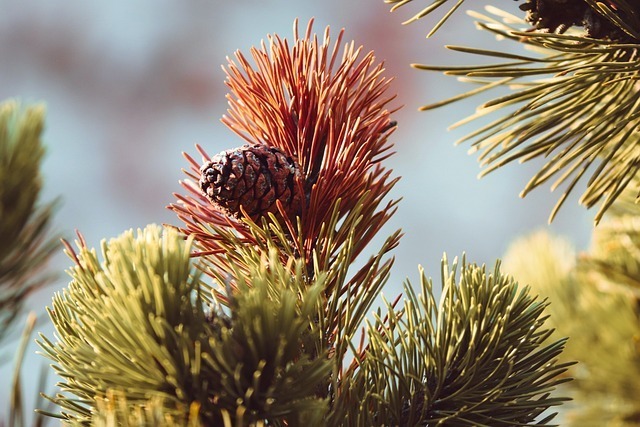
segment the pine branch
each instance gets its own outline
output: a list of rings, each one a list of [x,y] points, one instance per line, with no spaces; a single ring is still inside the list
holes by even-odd
[[[605,425],[621,422],[625,425],[633,425],[640,413],[637,397],[640,393],[640,349],[637,342],[639,333],[637,296],[629,292],[625,281],[619,280],[619,275],[610,274],[604,275],[600,265],[591,260],[600,253],[605,253],[608,246],[614,248],[615,259],[625,259],[630,263],[637,263],[638,253],[634,250],[624,253],[618,242],[625,239],[621,235],[603,234],[597,238],[590,252],[577,257],[569,242],[540,231],[517,241],[510,247],[504,261],[504,270],[529,283],[534,291],[549,299],[549,325],[555,329],[552,339],[568,335],[570,339],[562,356],[562,360],[576,360],[580,363],[568,371],[576,379],[570,383],[568,389],[575,400],[567,415],[568,424],[578,426],[589,424]],[[611,220],[606,220],[593,231],[596,235]]]
[[[40,141],[44,125],[44,108],[41,104],[22,108],[17,101],[10,100],[0,104],[0,188],[0,342],[10,328],[11,325],[18,315],[27,296],[50,282],[53,277],[41,271],[57,246],[56,236],[51,236],[49,230],[55,203],[38,207],[38,200],[42,184],[40,168],[45,149]]]
[[[503,426],[548,425],[556,414],[541,415],[547,410],[569,399],[550,396],[558,385],[570,380],[561,376],[572,363],[558,363],[557,359],[565,344],[565,339],[547,343],[551,330],[544,328],[546,302],[540,302],[530,295],[527,288],[519,289],[515,280],[501,274],[498,263],[492,275],[487,275],[484,267],[466,264],[464,258],[459,268],[456,260],[450,267],[445,257],[442,264],[443,291],[440,303],[436,302],[431,281],[421,272],[421,294],[417,295],[410,283],[405,284],[406,301],[402,310],[396,310],[393,304],[387,303],[388,315],[384,318],[379,310],[375,323],[367,327],[369,344],[358,369],[340,401],[346,407],[338,413],[346,418],[345,425],[480,425]]]
[[[575,26],[583,27],[590,38],[602,39],[607,38],[620,41],[629,37],[640,40],[640,13],[626,0],[610,0],[606,2],[594,0],[524,0],[519,7],[522,11],[526,11],[526,20],[534,30],[544,33],[553,33],[560,34]],[[446,3],[453,4],[440,20],[435,25],[427,36],[432,36],[465,1],[459,0],[455,3],[448,0],[434,0],[430,4],[405,22],[404,24],[412,23],[431,14]],[[414,0],[385,0],[385,3],[392,4],[391,12],[412,2]]]
[[[80,239],[77,253],[69,246],[67,252],[76,265],[69,270],[72,280],[67,289],[54,297],[53,306],[49,312],[59,337],[55,343],[44,336],[38,341],[46,356],[55,362],[54,368],[64,381],[58,385],[63,393],[49,398],[64,410],[57,416],[67,423],[88,425],[101,418],[105,402],[120,392],[131,408],[143,408],[151,398],[161,401],[167,417],[188,421],[196,404],[199,420],[206,425],[218,425],[224,422],[258,423],[268,421],[270,425],[285,425],[287,420],[320,420],[326,411],[325,398],[317,396],[332,369],[325,352],[309,335],[315,330],[324,279],[319,275],[317,283],[308,283],[303,277],[304,263],[298,262],[291,266],[296,275],[282,265],[277,255],[246,258],[248,269],[246,276],[238,269],[228,273],[236,276],[235,289],[226,297],[231,303],[230,317],[220,307],[207,314],[203,302],[200,275],[190,261],[192,237],[184,241],[176,230],[150,226],[136,234],[131,231],[102,244],[103,261]]]
[[[397,181],[381,162],[392,154],[388,139],[397,126],[389,117],[395,110],[386,109],[395,96],[386,93],[391,80],[383,76],[384,66],[377,62],[372,52],[362,56],[362,49],[351,42],[341,47],[343,32],[332,42],[328,27],[320,39],[313,33],[311,20],[304,35],[299,35],[296,20],[292,43],[276,35],[268,37],[268,44],[250,50],[254,65],[239,51],[225,69],[230,90],[228,114],[221,121],[249,144],[211,156],[198,146],[202,163],[185,154],[190,166],[187,180],[182,183],[188,194],[176,196],[179,200],[170,207],[186,225],[181,229],[186,235],[194,234],[203,254],[221,252],[218,234],[212,227],[226,227],[253,244],[253,237],[240,220],[246,216],[256,222],[270,214],[276,215],[286,231],[297,254],[308,261],[308,271],[314,270],[312,254],[318,244],[318,236],[337,213],[339,220],[354,209],[360,209],[361,218],[355,234],[360,236],[355,257],[395,212],[395,202],[381,203]],[[335,237],[337,247],[323,249],[331,252],[341,245],[348,236],[338,232]]]
[[[47,357],[54,361],[54,369],[64,380],[59,386],[63,392],[70,393],[73,397],[59,394],[49,398],[63,409],[60,418],[88,425],[91,421],[96,399],[104,398],[109,389],[126,391],[127,399],[133,403],[147,400],[151,395],[163,397],[169,411],[179,411],[195,400],[206,404],[206,387],[200,374],[201,356],[199,349],[207,347],[205,315],[197,294],[199,278],[190,263],[189,246],[176,232],[163,233],[160,227],[150,227],[135,234],[131,231],[102,244],[103,262],[99,260],[95,250],[89,249],[82,238],[77,242],[78,254],[67,244],[67,253],[76,265],[68,271],[72,279],[67,289],[55,295],[49,314],[57,331],[56,344],[41,334],[38,342]]]
[[[418,69],[439,71],[456,76],[479,87],[460,95],[423,107],[427,110],[498,88],[506,88],[509,93],[484,103],[475,114],[451,126],[456,127],[498,112],[502,115],[457,142],[471,142],[471,152],[480,152],[479,159],[484,168],[482,176],[514,161],[524,162],[542,157],[547,161],[523,189],[521,197],[554,177],[553,189],[565,184],[564,192],[550,216],[550,222],[579,181],[586,180],[587,188],[579,201],[587,207],[600,206],[595,218],[596,223],[637,174],[640,154],[636,148],[639,112],[635,94],[639,77],[636,52],[640,46],[635,40],[592,39],[574,31],[559,34],[524,31],[509,23],[524,26],[525,21],[494,8],[487,8],[494,16],[473,13],[480,29],[491,32],[504,39],[521,43],[533,53],[529,55],[512,55],[501,51],[449,46],[451,50],[477,55],[510,60],[486,65],[453,67],[415,64]]]
[[[216,393],[215,401],[224,409],[230,411],[233,420],[241,413],[245,422],[257,423],[263,421],[270,425],[301,425],[306,422],[319,426],[328,408],[324,390],[333,365],[324,347],[320,346],[317,340],[319,336],[317,318],[322,311],[321,296],[324,286],[324,277],[320,276],[311,284],[304,279],[304,264],[300,261],[290,263],[288,267],[282,265],[275,250],[268,259],[263,252],[254,259],[246,276],[239,270],[229,272],[236,285],[227,297],[231,304],[231,327],[226,334],[223,328],[219,346],[215,346],[204,358],[205,370],[211,374],[222,373],[221,391]]]

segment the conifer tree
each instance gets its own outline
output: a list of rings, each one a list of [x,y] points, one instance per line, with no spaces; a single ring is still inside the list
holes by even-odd
[[[312,20],[301,34],[296,21],[292,40],[273,35],[247,55],[239,52],[226,64],[229,110],[221,121],[240,139],[223,152],[210,156],[204,144],[186,157],[184,190],[170,206],[180,225],[151,225],[101,242],[98,252],[79,233],[75,244],[63,242],[71,262],[69,286],[55,295],[48,312],[56,330],[55,338],[40,335],[38,343],[61,379],[58,393],[47,397],[60,409],[42,412],[70,425],[298,426],[389,426],[393,425],[498,426],[551,425],[567,391],[580,399],[617,397],[615,415],[599,410],[602,420],[636,421],[638,346],[632,345],[637,334],[638,257],[636,209],[636,50],[640,32],[637,8],[623,0],[528,0],[521,3],[524,19],[489,7],[488,14],[474,14],[480,28],[532,50],[523,55],[464,47],[450,49],[508,61],[489,65],[451,67],[426,64],[415,67],[460,76],[478,87],[466,93],[422,107],[425,111],[501,86],[511,92],[489,102],[461,124],[497,111],[507,113],[467,136],[489,172],[511,161],[550,157],[522,194],[554,177],[567,185],[558,207],[589,169],[590,173],[582,202],[589,207],[601,203],[595,220],[612,215],[596,229],[593,250],[577,259],[568,247],[545,235],[522,241],[507,256],[505,269],[498,260],[492,268],[460,258],[443,257],[438,285],[420,268],[417,281],[406,281],[403,294],[369,314],[388,278],[401,231],[394,231],[374,251],[369,247],[399,206],[388,195],[399,178],[384,165],[393,148],[395,102],[383,65],[353,42],[343,43],[343,31],[332,41],[328,27],[321,36],[314,33]],[[464,1],[433,0],[408,22],[424,18],[446,3],[454,4],[429,34],[433,34]],[[619,367],[603,363],[612,351],[625,355]],[[618,316],[612,328],[601,328],[615,311]],[[387,0],[396,9],[413,0]],[[589,325],[589,334],[573,320],[578,316]],[[27,213],[7,213],[26,221]]]
[[[391,153],[395,106],[382,65],[352,42],[343,44],[341,31],[332,43],[328,27],[322,36],[313,34],[312,21],[301,35],[296,22],[292,41],[274,35],[250,53],[252,61],[239,51],[226,67],[229,109],[222,121],[246,143],[212,156],[197,145],[201,160],[185,153],[189,166],[181,193],[170,207],[184,224],[178,227],[152,225],[101,243],[100,255],[79,234],[75,249],[68,242],[65,248],[73,263],[70,286],[55,296],[49,312],[58,334],[54,341],[42,335],[38,342],[61,378],[60,393],[49,398],[63,410],[55,415],[71,425],[169,424],[182,425],[467,425],[548,425],[555,416],[551,409],[566,400],[555,392],[571,362],[558,363],[565,339],[550,340],[544,312],[546,304],[500,271],[499,263],[491,270],[463,259],[442,259],[442,300],[436,302],[432,281],[421,271],[417,290],[407,281],[404,295],[376,312],[373,322],[366,318],[387,279],[401,232],[396,230],[356,269],[353,262],[365,256],[369,243],[393,214],[398,202],[386,199],[397,178],[383,163]]]

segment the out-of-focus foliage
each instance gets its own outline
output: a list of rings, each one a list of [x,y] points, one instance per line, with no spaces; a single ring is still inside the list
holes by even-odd
[[[634,249],[639,231],[637,220],[627,215],[607,217],[594,231],[593,245],[589,252],[577,257],[569,242],[541,231],[514,242],[504,260],[504,270],[532,286],[534,291],[549,299],[549,323],[556,331],[553,337],[570,336],[562,357],[565,360],[575,360],[579,363],[569,371],[575,378],[569,389],[576,400],[566,418],[571,425],[582,426],[586,422],[604,425],[616,422],[622,425],[634,425],[640,415],[638,396],[640,396],[640,325],[637,294],[637,288],[629,287],[630,269],[624,270],[624,266],[640,263],[640,254]],[[635,239],[635,244],[629,245]]]
[[[22,374],[25,352],[36,321],[34,314],[30,316],[19,344],[14,346],[15,340],[7,336],[12,332],[27,297],[36,290],[49,283],[54,275],[45,272],[44,267],[57,246],[56,237],[51,235],[50,230],[54,204],[38,205],[42,184],[41,165],[45,150],[41,140],[44,124],[44,106],[39,104],[22,107],[16,100],[8,100],[0,103],[0,332],[0,364],[13,357],[15,366],[11,380],[0,381],[0,386],[9,388],[9,409],[7,422],[9,426],[23,426],[26,422],[25,414],[30,408],[24,408]],[[35,425],[42,425],[43,418],[39,417],[34,420]],[[46,376],[41,376],[40,387]],[[4,420],[0,420],[0,425],[4,425]]]
[[[612,207],[610,214],[603,223],[594,229],[592,248],[587,256],[583,257],[581,265],[594,276],[594,280],[598,280],[602,287],[608,286],[617,287],[620,292],[631,294],[640,302],[640,207],[637,203],[635,191],[626,191]]]
[[[19,313],[25,299],[28,295],[51,280],[51,276],[43,273],[43,268],[56,246],[56,239],[50,236],[49,231],[53,208],[53,204],[38,206],[38,200],[42,184],[40,169],[43,156],[45,151],[41,140],[44,123],[44,105],[33,105],[22,108],[17,101],[9,100],[0,104],[0,187],[0,342],[5,335],[13,321]]]

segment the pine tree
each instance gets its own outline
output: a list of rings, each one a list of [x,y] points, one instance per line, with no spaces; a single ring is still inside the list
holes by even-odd
[[[59,393],[48,397],[61,412],[44,412],[68,425],[313,426],[469,425],[496,426],[551,425],[566,392],[608,399],[618,395],[616,417],[631,422],[637,418],[637,335],[638,255],[635,196],[619,196],[635,184],[635,50],[639,28],[636,10],[626,1],[542,0],[523,2],[524,20],[492,8],[489,15],[474,14],[482,28],[535,51],[525,56],[461,47],[452,50],[507,59],[507,63],[467,67],[415,66],[462,76],[479,88],[425,107],[425,111],[500,86],[513,92],[489,102],[471,119],[500,110],[508,114],[469,135],[489,172],[511,161],[552,155],[523,193],[558,175],[569,184],[557,207],[591,166],[595,167],[582,200],[589,207],[601,202],[597,223],[606,211],[612,216],[597,228],[594,249],[577,261],[568,246],[541,234],[516,245],[507,256],[505,269],[498,260],[493,268],[468,262],[465,256],[441,261],[439,302],[433,280],[420,268],[417,282],[406,281],[403,294],[368,316],[389,276],[401,231],[393,232],[367,257],[372,242],[399,205],[388,196],[398,178],[384,165],[391,152],[397,108],[381,63],[352,42],[344,44],[342,31],[332,43],[328,27],[321,36],[313,33],[313,20],[301,35],[296,21],[292,40],[275,35],[251,51],[251,59],[238,51],[226,67],[229,109],[222,121],[242,142],[212,157],[198,144],[197,155],[184,154],[188,164],[182,193],[171,206],[181,225],[151,225],[101,242],[99,253],[79,233],[75,245],[63,242],[71,262],[69,287],[55,295],[48,313],[56,329],[55,339],[40,335],[38,343],[60,377]],[[621,366],[602,366],[607,353],[625,351]],[[436,0],[409,21],[420,19],[448,2]],[[459,0],[433,28],[439,29],[464,0]],[[578,316],[585,319],[591,335],[573,321]],[[613,327],[602,330],[613,312],[618,314]],[[387,1],[397,8],[412,0]],[[601,409],[603,421],[613,417]]]
[[[170,207],[185,224],[177,228],[152,226],[101,243],[101,257],[79,236],[75,250],[68,242],[65,249],[73,262],[69,287],[56,295],[49,312],[59,336],[55,342],[41,335],[40,345],[62,379],[61,393],[49,398],[63,409],[57,416],[71,424],[277,425],[546,425],[556,414],[545,412],[566,400],[552,394],[570,363],[557,362],[566,340],[547,341],[551,331],[544,326],[546,305],[500,271],[499,264],[491,271],[462,259],[442,262],[443,299],[436,303],[432,281],[421,271],[419,291],[407,282],[404,300],[388,302],[371,323],[366,317],[386,281],[393,262],[390,253],[402,235],[396,230],[358,269],[352,267],[396,209],[397,201],[385,201],[397,179],[383,164],[392,153],[390,138],[396,127],[388,79],[372,53],[364,54],[352,41],[341,48],[343,33],[332,44],[328,28],[321,37],[313,34],[312,21],[301,36],[295,24],[292,42],[274,35],[251,53],[253,64],[239,51],[226,68],[230,112],[221,120],[247,143],[211,157],[198,145],[201,161],[184,154],[190,165],[184,185],[185,190]]]

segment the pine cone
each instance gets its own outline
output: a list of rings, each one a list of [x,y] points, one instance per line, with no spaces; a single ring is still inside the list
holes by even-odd
[[[526,0],[525,3],[519,6],[520,9],[527,12],[526,20],[533,25],[537,30],[558,33],[563,33],[569,28],[575,25],[581,25],[585,12],[590,7],[582,0]]]
[[[200,187],[203,193],[216,207],[230,216],[239,218],[241,214],[240,207],[255,221],[269,212],[277,214],[276,199],[281,202],[290,219],[300,213],[302,196],[298,182],[301,176],[297,163],[279,149],[262,144],[255,145],[246,145],[219,153],[201,167]]]
[[[620,40],[628,37],[607,19],[596,12],[583,0],[525,0],[525,3],[519,6],[520,9],[527,12],[526,17],[527,22],[533,25],[536,30],[555,33],[563,33],[572,26],[580,26],[584,27],[589,37],[600,39]]]

